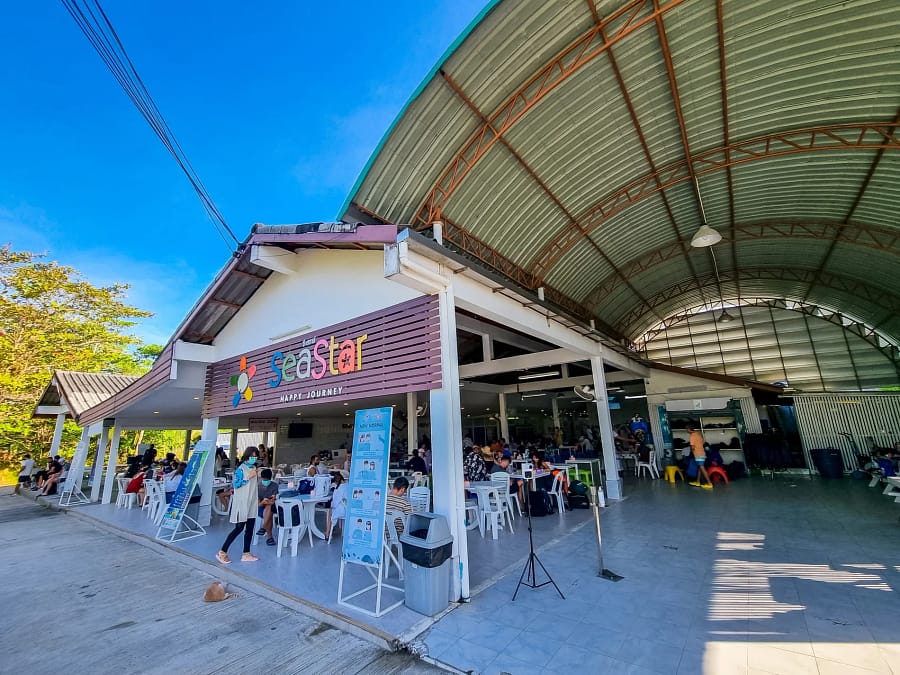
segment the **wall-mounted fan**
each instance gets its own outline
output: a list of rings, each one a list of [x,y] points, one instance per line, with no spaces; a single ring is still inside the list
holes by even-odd
[[[574,393],[581,399],[588,402],[594,402],[597,400],[594,391],[592,387],[587,385],[580,385],[573,388]]]
[[[416,408],[416,417],[423,417],[426,415],[428,408],[428,403],[421,403]]]

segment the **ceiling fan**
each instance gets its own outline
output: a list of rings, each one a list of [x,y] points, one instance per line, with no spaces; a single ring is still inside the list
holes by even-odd
[[[588,402],[596,402],[596,396],[593,388],[588,385],[576,385],[573,390],[577,397]]]

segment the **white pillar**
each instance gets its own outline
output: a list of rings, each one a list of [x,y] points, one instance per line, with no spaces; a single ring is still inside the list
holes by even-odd
[[[600,439],[602,444],[603,460],[606,476],[606,496],[611,499],[621,499],[623,495],[622,490],[622,482],[618,474],[612,424],[610,415],[605,374],[602,357],[596,356],[590,359],[591,363],[594,387],[596,394],[596,406],[600,431]]]
[[[229,431],[231,432],[230,441],[229,456],[231,471],[234,471],[237,465],[238,450],[236,446],[238,441],[238,428],[234,428]]]
[[[191,438],[192,434],[192,430],[185,430],[185,436],[183,445],[182,460],[187,461],[190,452]]]
[[[109,437],[109,430],[111,426],[106,419],[104,420],[94,457],[89,484],[91,486],[90,501],[95,502],[99,501],[101,488],[101,481],[104,467],[106,448]]]
[[[462,465],[462,436],[459,391],[459,378],[456,333],[455,303],[452,288],[448,287],[439,293],[439,305],[441,348],[441,369],[442,381],[440,389],[430,390],[433,488],[434,510],[447,518],[450,531],[454,536],[452,571],[453,583],[453,598],[469,599],[469,567]]]
[[[211,521],[211,502],[215,497],[213,489],[215,454],[213,450],[208,457],[205,465],[202,470],[199,482],[201,493],[201,497],[198,509],[198,521],[201,526],[208,526]],[[201,440],[212,442],[214,449],[217,438],[219,418],[203,418],[202,423]]]
[[[409,453],[417,454],[418,440],[418,418],[416,412],[418,404],[418,396],[417,392],[408,392],[406,397],[407,415],[407,441]]]
[[[499,410],[500,432],[501,437],[505,439],[508,443],[510,439],[506,403],[506,394],[502,392],[499,395]]]
[[[102,504],[109,504],[111,501],[113,486],[115,481],[116,467],[118,455],[121,434],[121,430],[120,426],[116,425],[113,430],[107,462],[107,472],[103,488],[102,499]]]
[[[58,455],[66,417],[67,413],[59,413],[57,416],[53,437],[50,450],[50,456],[52,457]]]
[[[560,420],[559,415],[559,410],[558,401],[556,397],[551,399],[552,414],[554,430],[554,439],[555,437],[555,432],[556,428],[561,428]]]

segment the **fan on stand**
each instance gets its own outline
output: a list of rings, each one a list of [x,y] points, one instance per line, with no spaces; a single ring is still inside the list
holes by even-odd
[[[596,402],[596,396],[592,387],[588,385],[578,385],[573,388],[574,393],[581,399],[588,402]]]

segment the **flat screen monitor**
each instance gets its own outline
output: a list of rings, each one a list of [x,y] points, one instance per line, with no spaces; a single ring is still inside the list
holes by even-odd
[[[303,438],[312,438],[312,429],[313,425],[310,423],[297,422],[289,424],[288,429],[288,438],[292,439]]]

